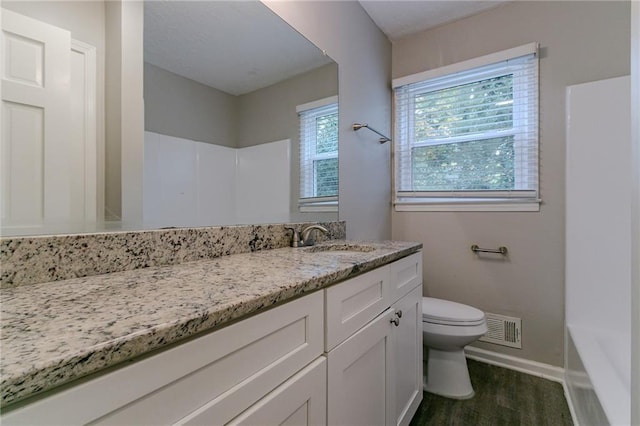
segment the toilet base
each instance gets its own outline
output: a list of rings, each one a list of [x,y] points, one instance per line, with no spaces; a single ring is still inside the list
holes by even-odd
[[[460,399],[469,399],[473,397],[475,393],[471,384],[465,355],[463,349],[455,351],[445,351],[429,348],[427,357],[426,376],[424,382],[424,391],[449,398]]]

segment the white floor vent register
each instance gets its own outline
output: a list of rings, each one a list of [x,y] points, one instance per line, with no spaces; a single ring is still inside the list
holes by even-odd
[[[479,339],[481,341],[520,349],[522,348],[521,335],[521,318],[509,317],[491,313],[486,313],[486,319],[488,331],[484,336]]]

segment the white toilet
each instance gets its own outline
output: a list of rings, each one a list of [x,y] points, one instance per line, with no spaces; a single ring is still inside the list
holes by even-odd
[[[487,327],[484,313],[480,310],[470,306],[454,302],[426,297],[422,299],[424,359],[427,364],[425,370],[424,391],[447,397],[459,399],[467,399],[473,397],[474,393],[469,376],[464,350],[465,346],[475,341],[487,332]]]

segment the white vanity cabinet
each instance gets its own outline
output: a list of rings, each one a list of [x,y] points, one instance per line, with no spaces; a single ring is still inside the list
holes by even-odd
[[[214,419],[211,424],[223,424],[231,421],[253,405],[262,401],[268,395],[297,374],[310,374],[303,381],[298,375],[297,380],[306,383],[306,389],[325,386],[326,381],[324,372],[317,373],[324,368],[323,348],[324,342],[324,305],[322,292],[316,292],[138,361],[114,371],[56,393],[3,415],[1,421],[3,425],[22,424],[26,425],[77,424],[159,425],[189,423],[202,423],[207,419]],[[315,360],[323,361],[314,369],[302,370]],[[321,399],[313,398],[313,403],[326,404],[324,391]],[[318,423],[324,424],[324,416]]]
[[[421,313],[422,285],[421,252],[408,257],[333,287],[326,289],[326,313],[328,374],[327,420],[330,425],[365,424],[408,425],[422,398],[422,317]]]
[[[240,424],[255,425],[295,424],[312,425],[369,424],[407,425],[422,400],[421,251],[412,255],[332,286],[286,303],[213,332],[131,362],[126,366],[70,386],[3,414],[0,420],[3,425],[75,424],[196,425]]]

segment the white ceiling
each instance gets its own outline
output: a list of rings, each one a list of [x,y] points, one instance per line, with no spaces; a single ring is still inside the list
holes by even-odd
[[[431,28],[469,16],[498,5],[508,0],[483,1],[479,0],[451,0],[447,1],[435,0],[415,0],[411,1],[397,0],[360,0],[360,3],[379,28],[393,41],[405,36]]]
[[[145,61],[174,73],[234,95],[244,94],[316,68],[332,61],[259,1],[145,1],[144,26],[144,53]]]
[[[271,85],[328,63],[332,61],[259,1],[167,1],[145,0],[144,49],[145,61],[177,74],[234,95],[244,94]],[[360,0],[361,5],[391,41],[401,37],[465,17],[498,5],[506,0],[483,1],[477,0]]]

